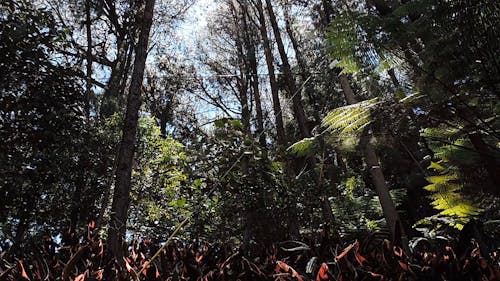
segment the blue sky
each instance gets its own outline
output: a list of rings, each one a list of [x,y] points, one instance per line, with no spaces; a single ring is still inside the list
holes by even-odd
[[[186,17],[186,21],[180,25],[177,31],[179,38],[188,48],[192,45],[196,43],[196,40],[204,36],[206,29],[207,23],[207,19],[216,7],[216,3],[212,0],[197,0],[195,4],[188,10]]]

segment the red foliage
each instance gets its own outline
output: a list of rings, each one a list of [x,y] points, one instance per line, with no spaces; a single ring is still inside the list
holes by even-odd
[[[328,272],[329,269],[327,264],[325,263],[323,263],[320,268],[317,275],[316,280],[317,281],[324,281],[329,279]]]
[[[89,225],[81,235],[83,243],[75,242],[75,233],[62,245],[57,245],[48,237],[43,238],[42,247],[32,249],[20,258],[9,252],[0,253],[0,280],[72,280],[76,281],[93,280],[198,280],[202,281],[225,280],[260,280],[264,281],[307,280],[325,281],[334,280],[451,280],[499,280],[498,262],[499,258],[497,252],[487,258],[480,257],[477,243],[473,241],[465,253],[458,258],[450,245],[433,247],[416,248],[410,257],[402,249],[387,242],[371,238],[340,247],[334,243],[318,244],[311,243],[309,247],[301,247],[298,251],[281,250],[277,244],[272,245],[257,256],[245,256],[243,252],[231,249],[227,245],[203,243],[199,242],[190,244],[175,241],[161,250],[157,259],[150,259],[161,246],[147,239],[140,240],[136,239],[130,242],[128,255],[124,260],[124,269],[117,263],[97,236],[97,230],[93,229]],[[336,255],[335,249],[344,249]]]

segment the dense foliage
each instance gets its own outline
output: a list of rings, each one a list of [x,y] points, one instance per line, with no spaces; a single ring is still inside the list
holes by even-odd
[[[216,1],[122,0],[6,0],[0,2],[0,258],[0,280],[91,280],[216,280],[499,280],[500,204],[500,4],[487,0],[418,0],[322,1],[226,0]]]

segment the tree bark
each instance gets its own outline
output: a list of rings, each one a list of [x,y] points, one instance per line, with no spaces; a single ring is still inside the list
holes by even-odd
[[[246,1],[242,1],[241,6],[243,28],[244,30],[244,44],[247,51],[246,58],[246,66],[249,76],[251,80],[251,89],[253,97],[255,103],[257,128],[256,129],[256,135],[259,139],[259,143],[264,147],[266,143],[265,142],[264,128],[263,115],[260,92],[259,88],[258,67],[256,56],[255,40],[253,35],[255,30],[248,23],[248,7]]]
[[[85,0],[86,27],[87,49],[86,52],[87,59],[86,72],[86,94],[85,113],[88,121],[90,115],[90,104],[91,98],[92,76],[92,40],[91,27],[90,4],[90,0]]]
[[[250,113],[248,99],[248,72],[246,58],[247,57],[243,46],[245,39],[241,37],[248,31],[242,29],[240,33],[235,35],[235,39],[236,47],[238,51],[238,56],[240,72],[240,76],[237,82],[239,94],[239,98],[241,109],[241,113],[242,121],[245,133],[246,134],[250,134]],[[237,6],[236,8],[232,2],[231,4],[231,8],[233,11],[233,15],[235,19],[239,26],[244,26],[244,15],[240,6],[239,12]]]
[[[261,0],[255,0],[256,5],[255,5],[259,15],[259,28],[263,42],[267,67],[269,75],[270,84],[272,95],[273,108],[276,126],[277,136],[277,141],[279,145],[285,146],[286,144],[284,126],[282,113],[279,95],[278,88],[274,71],[273,57],[271,49],[269,38],[267,32],[266,21]]]
[[[255,47],[253,42],[250,42],[249,47],[249,64],[252,80],[252,89],[253,97],[255,102],[256,116],[257,126],[256,135],[258,136],[261,146],[265,147],[266,143],[264,131],[264,127],[263,114],[261,99],[259,87],[259,83],[257,63],[255,51]]]
[[[307,118],[305,114],[301,97],[300,93],[298,93],[294,78],[291,71],[291,67],[289,63],[288,56],[285,50],[283,42],[279,28],[274,11],[272,5],[271,0],[266,0],[266,4],[269,17],[280,56],[282,63],[283,72],[285,77],[286,84],[286,88],[292,101],[292,107],[294,114],[295,118],[297,121],[302,138],[310,137],[310,131],[308,127],[308,123]]]
[[[390,195],[388,187],[380,165],[379,160],[374,148],[369,141],[369,136],[363,134],[361,137],[360,144],[363,150],[366,165],[367,165],[373,181],[388,227],[390,231],[392,240],[401,245],[404,249],[408,249],[407,239],[402,235],[404,237],[395,237],[400,235],[397,232],[404,231],[394,203]],[[350,84],[349,78],[345,75],[339,74],[335,74],[336,78],[339,82],[343,91],[347,104],[354,104],[358,102]],[[325,26],[329,24],[331,20],[333,11],[331,7],[331,1],[327,0],[322,0],[324,12],[322,16],[322,21]]]
[[[407,242],[405,238],[401,241],[402,237],[397,237],[398,236],[397,230],[403,231],[402,225],[394,203],[390,195],[388,187],[383,174],[379,160],[374,148],[369,141],[369,136],[362,134],[360,143],[364,153],[365,161],[371,175],[387,224],[390,231],[392,240],[404,247],[407,248]],[[358,102],[351,87],[347,77],[340,74],[338,78],[344,93],[344,95],[348,104],[354,104]]]
[[[283,8],[284,17],[285,21],[285,27],[292,46],[295,53],[295,58],[296,58],[301,80],[303,84],[304,91],[310,102],[312,102],[313,109],[314,109],[312,113],[316,124],[320,124],[321,122],[320,111],[321,113],[322,108],[314,102],[314,98],[312,94],[313,90],[310,83],[306,83],[311,75],[299,45],[299,43],[293,31],[291,23],[291,19],[288,11],[289,7],[285,5]]]
[[[152,24],[155,0],[146,0],[139,36],[135,51],[135,56],[133,73],[128,96],[126,114],[123,127],[122,138],[119,149],[117,159],[117,167],[115,179],[115,190],[114,190],[110,224],[108,234],[108,245],[118,263],[123,264],[123,245],[126,229],[127,214],[130,200],[131,178],[132,167],[136,141],[136,135],[138,123],[139,110],[141,105],[141,92],[147,55],[149,36]]]
[[[107,87],[103,95],[102,103],[100,109],[100,117],[105,118],[109,117],[120,110],[120,98],[123,83],[122,80],[123,79],[126,66],[126,54],[127,50],[125,46],[126,43],[123,40],[118,47],[117,53],[117,57],[113,64],[111,71],[110,76]]]
[[[260,24],[259,28],[263,42],[267,66],[269,74],[273,103],[273,109],[276,121],[277,139],[277,143],[283,148],[287,146],[287,141],[285,135],[282,113],[279,96],[278,87],[274,71],[273,57],[269,38],[267,32],[266,21],[264,13],[262,1],[261,0],[257,0],[254,2],[257,10]],[[297,211],[296,204],[289,195],[288,198],[289,200],[287,210],[288,220],[287,224],[289,233],[292,238],[297,238],[299,234],[299,228],[297,216],[298,216]],[[295,171],[295,166],[293,161],[285,161],[285,173],[287,176],[287,182],[288,186],[293,186],[293,182]]]
[[[322,204],[323,220],[330,231],[332,227],[335,219],[332,211],[332,207],[328,197],[327,189],[324,184],[324,180],[326,164],[326,150],[324,140],[320,138],[320,147],[322,151],[322,156],[319,165],[319,172],[317,182],[320,192],[322,192],[321,199]],[[334,234],[335,232],[337,237],[338,235],[337,231],[334,230]]]
[[[391,236],[393,240],[401,238],[395,237],[395,233],[396,225],[401,223],[394,203],[390,195],[389,190],[384,177],[379,160],[374,148],[371,143],[367,140],[363,147],[365,159],[365,162],[368,167],[381,205],[383,210],[384,216],[391,232]]]

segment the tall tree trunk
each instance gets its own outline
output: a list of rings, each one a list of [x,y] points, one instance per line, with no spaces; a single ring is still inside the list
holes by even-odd
[[[114,113],[121,112],[122,108],[124,95],[129,75],[134,51],[130,39],[126,39],[120,38],[117,44],[118,48],[117,57],[113,63],[110,76],[106,90],[103,95],[100,111],[100,118],[106,118],[112,116]]]
[[[91,89],[92,85],[92,40],[91,27],[90,4],[90,0],[86,0],[85,3],[86,27],[87,48],[86,53],[87,59],[86,57],[87,62],[86,69],[86,94],[85,113],[88,120],[90,116]]]
[[[263,148],[266,144],[264,131],[264,127],[263,114],[261,99],[259,87],[259,80],[257,71],[258,71],[256,56],[254,43],[250,41],[249,48],[249,65],[251,73],[252,81],[251,80],[252,86],[252,90],[253,96],[255,103],[256,115],[257,127],[256,134],[259,138],[259,142]]]
[[[88,213],[87,214],[88,206],[84,199],[82,201],[82,196],[84,195],[87,184],[88,174],[87,176],[87,171],[89,164],[89,159],[87,149],[82,149],[81,154],[78,158],[78,165],[75,167],[81,172],[76,176],[75,183],[75,189],[71,197],[70,225],[73,230],[76,230],[80,222],[87,219]]]
[[[287,143],[285,136],[285,134],[282,113],[279,96],[278,87],[274,71],[273,57],[269,38],[267,34],[266,19],[264,14],[263,5],[261,0],[256,0],[255,5],[258,12],[260,25],[259,26],[260,31],[263,42],[267,66],[269,74],[273,103],[273,109],[276,121],[277,138],[277,142],[282,148],[286,147]],[[288,216],[288,231],[292,238],[297,238],[299,233],[299,226],[298,224],[296,202],[290,201],[288,204],[287,212]],[[285,173],[287,176],[287,186],[293,186],[293,181],[295,173],[295,166],[293,161],[285,161]],[[290,195],[288,199],[292,198]]]
[[[79,164],[80,171],[84,171],[78,175],[75,184],[75,189],[72,195],[71,200],[70,223],[71,227],[74,231],[77,227],[81,217],[81,206],[82,202],[81,201],[82,193],[85,187],[85,174],[84,172],[86,168],[82,163],[86,161],[80,159],[80,166]]]
[[[165,105],[160,111],[159,117],[160,127],[160,132],[162,137],[165,138],[167,137],[167,122],[169,118],[169,113],[168,109],[167,109],[169,105]]]
[[[108,245],[110,249],[119,263],[123,264],[123,241],[125,237],[127,216],[130,198],[131,180],[131,176],[133,160],[135,149],[139,110],[141,105],[141,88],[142,86],[148,47],[149,36],[152,24],[155,0],[146,0],[139,36],[135,51],[135,58],[132,78],[128,96],[126,114],[123,127],[122,138],[119,149],[117,159],[117,167],[115,181],[115,188],[113,196],[110,225],[108,233]]]
[[[286,84],[286,88],[292,101],[292,107],[294,114],[295,118],[297,121],[302,138],[310,137],[310,131],[308,127],[308,123],[307,118],[305,114],[301,97],[300,93],[298,93],[294,78],[292,74],[287,54],[285,50],[283,42],[271,1],[272,0],[266,0],[266,4],[269,17],[280,56],[282,63],[282,67],[285,78]]]
[[[240,78],[238,79],[239,101],[240,101],[242,121],[245,133],[248,134],[250,133],[250,114],[248,98],[248,71],[246,68],[247,64],[245,59],[246,57],[241,40],[241,38],[236,38],[236,45],[238,50],[240,63],[239,62],[240,68]]]
[[[310,83],[307,82],[311,75],[310,71],[309,71],[301,50],[298,41],[292,28],[291,19],[289,13],[289,8],[286,4],[283,8],[284,17],[285,21],[285,27],[292,46],[295,53],[295,56],[299,70],[301,80],[304,85],[303,85],[305,93],[314,108],[313,113],[314,120],[316,124],[321,124],[321,118],[320,113],[322,109],[320,104],[314,102],[314,98],[312,94],[313,90]]]
[[[266,21],[261,0],[256,0],[255,3],[259,16],[259,28],[263,43],[267,67],[269,75],[270,84],[272,95],[273,108],[276,126],[277,136],[277,141],[279,145],[284,146],[286,145],[284,126],[282,112],[279,95],[278,87],[275,76],[274,71],[275,71],[273,61],[274,61],[273,57],[270,43],[269,38],[267,32]]]
[[[244,35],[244,39],[245,47],[247,51],[246,61],[248,74],[251,80],[252,93],[255,104],[255,109],[257,121],[257,127],[256,134],[259,138],[260,144],[264,147],[266,143],[266,139],[264,133],[264,115],[262,112],[262,104],[259,89],[259,76],[257,73],[258,70],[257,65],[257,59],[255,47],[255,40],[252,35],[254,35],[254,31],[248,23],[247,19],[248,9],[246,1],[242,5],[242,12]]]
[[[294,51],[297,62],[302,83],[307,83],[310,76],[307,65],[303,56],[298,42],[292,28],[291,21],[287,5],[284,3],[283,9],[285,24],[285,28]],[[322,193],[321,198],[322,213],[324,222],[330,231],[333,231],[335,237],[339,237],[338,232],[332,228],[334,221],[334,216],[332,212],[332,208],[329,200],[328,199],[328,189],[325,188],[323,179],[324,175],[323,172],[325,163],[321,162],[320,165],[320,171],[317,176],[313,168],[312,172],[317,180],[317,184]],[[303,87],[310,101],[314,101],[309,84],[303,85]],[[318,125],[321,121],[320,112],[320,108],[316,107],[314,111],[314,119]],[[304,163],[309,163],[312,167],[316,165],[314,158],[309,158]],[[299,95],[299,108],[303,108]],[[310,136],[309,128],[306,136]],[[321,144],[323,150],[325,145]]]
[[[298,218],[297,199],[296,194],[293,194],[287,190],[286,194],[287,209],[286,207],[287,217],[287,229],[291,239],[297,239],[299,236],[300,226]],[[296,171],[301,169],[299,168],[304,165],[304,159],[285,159],[285,168],[286,182],[288,187],[291,187],[295,186],[295,175],[299,173]]]
[[[403,228],[394,203],[390,195],[389,190],[382,171],[378,156],[377,156],[374,148],[371,144],[368,136],[363,134],[360,143],[364,152],[365,162],[368,167],[384,214],[388,227],[390,231],[392,240],[396,243],[406,248],[408,247],[406,239],[402,234]],[[357,100],[351,87],[347,77],[340,74],[338,78],[341,84],[346,100],[348,104],[353,104],[357,102]]]
[[[96,229],[98,229],[105,224],[105,214],[111,200],[111,187],[113,183],[113,176],[111,176],[115,173],[116,169],[116,163],[117,159],[114,159],[112,168],[111,173],[112,174],[108,175],[107,170],[107,165],[106,165],[102,163],[100,165],[100,173],[104,175],[106,175],[105,186],[106,187],[102,196],[100,200],[100,205],[99,210],[97,214],[96,221]]]
[[[241,14],[244,33],[243,35],[246,52],[246,68],[248,72],[248,76],[251,81],[251,90],[253,98],[255,102],[256,116],[256,124],[257,122],[256,135],[258,136],[260,144],[264,147],[266,143],[265,142],[264,128],[263,115],[260,92],[259,91],[258,64],[257,64],[255,43],[254,32],[253,26],[250,26],[247,19],[248,15],[248,5],[247,1],[241,1]]]
[[[369,136],[363,134],[361,137],[360,144],[363,150],[366,165],[368,166],[380,203],[382,207],[385,218],[391,234],[391,238],[397,243],[407,250],[408,246],[406,237],[395,237],[401,235],[404,230],[402,225],[394,203],[390,195],[389,190],[382,171],[379,160],[374,148],[369,141]],[[347,104],[353,104],[357,103],[357,100],[350,84],[349,78],[345,75],[334,74],[339,82],[343,91]],[[322,0],[323,9],[322,20],[326,27],[330,22],[333,16],[333,11],[330,0]]]
[[[27,219],[26,212],[23,211],[19,220],[16,230],[12,248],[13,253],[17,256],[21,256],[24,247],[23,247],[22,243],[25,239],[25,235],[28,230],[29,225],[29,221]]]
[[[334,222],[334,216],[332,210],[331,204],[328,198],[328,194],[324,184],[325,169],[327,168],[325,163],[326,161],[326,150],[324,142],[321,138],[320,140],[320,147],[322,151],[322,156],[319,165],[319,171],[317,180],[317,184],[320,190],[323,194],[321,196],[323,219],[324,222],[328,227],[330,231],[332,226]]]
[[[100,108],[100,117],[105,118],[109,117],[120,110],[118,100],[121,93],[121,89],[123,74],[125,70],[125,58],[122,50],[118,50],[118,54],[116,59],[111,70],[110,76],[106,90],[103,95],[103,99]]]

